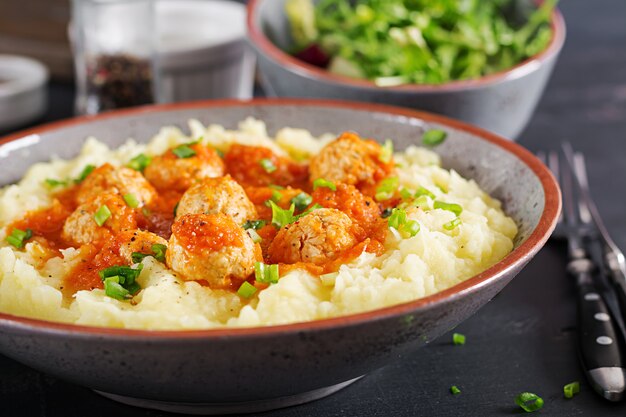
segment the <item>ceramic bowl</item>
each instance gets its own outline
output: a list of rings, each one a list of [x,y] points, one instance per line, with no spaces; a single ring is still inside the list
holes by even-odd
[[[282,99],[278,100],[220,101],[165,105],[114,112],[55,123],[7,137],[0,142],[1,185],[17,181],[32,163],[49,159],[51,150],[64,158],[75,157],[86,137],[93,135],[112,146],[121,145],[129,136],[145,142],[164,125],[177,125],[185,129],[187,119],[196,118],[205,124],[218,123],[234,129],[239,121],[251,116],[266,121],[270,135],[285,126],[309,129],[315,134],[354,130],[367,137],[394,139],[397,150],[416,142],[425,128],[440,128],[449,132],[446,141],[435,150],[442,156],[443,165],[477,181],[484,190],[501,200],[508,215],[515,219],[519,227],[514,250],[504,259],[480,274],[442,292],[410,302],[368,312],[312,322],[257,328],[186,331],[143,331],[90,327],[57,323],[0,314],[0,353],[42,371],[93,389],[119,401],[140,406],[190,413],[233,413],[259,411],[306,402],[329,394],[370,372],[406,355],[451,329],[470,316],[499,292],[543,246],[553,229],[560,210],[560,195],[558,186],[546,167],[530,153],[518,145],[480,129],[439,116],[393,107],[360,103]]]
[[[378,87],[373,82],[331,74],[325,70],[308,64],[286,53],[292,45],[289,25],[284,10],[285,0],[251,0],[248,4],[248,37],[257,54],[257,60],[264,89],[269,96],[325,98],[352,100],[396,105],[443,114],[484,128],[510,139],[516,139],[528,122],[542,94],[565,39],[565,23],[560,13],[556,10],[552,17],[553,37],[546,50],[510,69],[473,80],[451,82],[439,85],[405,85],[390,87]]]

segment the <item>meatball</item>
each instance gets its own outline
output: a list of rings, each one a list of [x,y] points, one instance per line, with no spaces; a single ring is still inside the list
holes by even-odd
[[[139,230],[127,230],[118,234],[115,238],[119,245],[119,254],[128,264],[132,264],[132,254],[136,252],[152,256],[156,255],[153,249],[153,245],[163,245],[167,246],[167,240],[151,232]]]
[[[368,230],[375,226],[380,218],[380,210],[378,204],[370,197],[364,195],[352,185],[341,183],[337,183],[335,192],[325,187],[318,188],[312,193],[313,203],[319,204],[324,207],[337,209],[345,213],[358,224],[365,229]]]
[[[358,243],[355,235],[353,222],[348,215],[336,209],[323,208],[315,210],[293,223],[286,226],[279,231],[269,248],[269,256],[271,261],[275,263],[286,263],[307,262],[322,265],[334,259],[342,252],[349,249]]]
[[[83,204],[92,200],[101,194],[106,193],[125,195],[132,194],[140,201],[141,205],[149,204],[157,195],[155,190],[145,178],[138,172],[132,169],[124,167],[116,168],[107,163],[92,171],[81,184],[78,192],[76,198],[78,204]]]
[[[393,161],[385,162],[381,161],[382,146],[371,140],[363,140],[356,134],[347,132],[328,144],[316,155],[311,159],[309,168],[311,181],[321,178],[334,182],[341,182],[359,187],[369,185],[373,185],[390,174],[393,169]]]
[[[224,175],[224,164],[216,151],[200,144],[194,144],[192,145],[182,145],[193,151],[188,156],[176,150],[181,148],[179,147],[168,150],[165,154],[153,158],[152,162],[144,169],[144,174],[147,180],[155,187],[160,190],[173,190],[183,192],[200,179],[207,178],[218,177]]]
[[[203,179],[205,180],[192,186],[185,192],[180,200],[177,210],[177,216],[188,214],[208,214],[223,213],[230,217],[239,225],[243,224],[247,220],[257,219],[257,212],[254,205],[247,196],[244,190],[237,182],[228,175],[224,177]]]
[[[78,206],[76,210],[67,218],[63,227],[62,236],[65,240],[74,244],[81,245],[100,242],[108,238],[113,234],[120,231],[137,228],[137,212],[128,206],[121,196],[116,194],[101,194],[92,200]],[[99,218],[104,221],[102,225],[98,225],[95,214],[106,207],[110,213],[110,217],[103,216]]]
[[[232,279],[243,280],[254,272],[254,263],[263,261],[260,246],[255,244],[243,228],[226,215],[221,213],[214,214],[189,214],[178,217],[172,227],[172,233],[166,254],[166,263],[171,269],[180,274],[187,280],[206,280],[211,287],[218,288],[229,287]]]

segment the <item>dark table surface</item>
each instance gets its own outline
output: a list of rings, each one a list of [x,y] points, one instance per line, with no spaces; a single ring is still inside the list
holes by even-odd
[[[452,346],[450,334],[417,351],[403,362],[393,364],[374,372],[340,392],[318,402],[262,414],[269,417],[328,416],[501,416],[521,414],[512,401],[521,391],[531,391],[543,397],[546,403],[540,414],[552,416],[626,416],[626,404],[612,404],[595,395],[582,374],[576,357],[574,287],[564,270],[566,260],[564,243],[550,242],[502,293],[455,330],[468,336],[466,346]],[[532,121],[520,139],[520,143],[533,151],[558,148],[560,142],[567,139],[586,155],[594,197],[619,246],[626,249],[626,79],[626,3],[622,0],[567,0],[560,4],[568,25],[568,39],[551,81]],[[165,416],[169,414],[124,406],[103,398],[89,390],[40,373],[0,355],[0,416],[65,417],[104,416],[132,417]],[[44,122],[71,116],[73,95],[72,86],[52,84],[50,88],[50,106]],[[562,386],[574,380],[581,381],[581,393],[571,400],[563,399]],[[457,385],[463,392],[453,397],[449,392],[450,385]]]

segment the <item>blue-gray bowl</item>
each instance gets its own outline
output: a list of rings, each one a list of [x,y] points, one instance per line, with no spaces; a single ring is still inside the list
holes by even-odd
[[[289,24],[284,9],[285,0],[251,0],[248,4],[248,38],[257,54],[262,84],[269,96],[291,97],[326,98],[389,104],[438,113],[476,125],[510,139],[516,139],[528,123],[543,92],[564,42],[566,31],[563,17],[557,10],[552,15],[553,38],[545,50],[512,68],[477,79],[451,82],[439,85],[421,85],[413,84],[389,87],[379,87],[370,81],[331,74],[325,70],[306,63],[284,52],[291,49],[292,43]]]
[[[51,151],[65,158],[75,157],[88,136],[94,136],[113,147],[121,145],[128,137],[147,142],[163,125],[175,125],[185,129],[187,119],[195,118],[206,124],[217,123],[234,129],[239,121],[251,116],[266,121],[270,135],[285,126],[308,129],[314,134],[354,130],[366,137],[394,138],[396,149],[403,149],[421,137],[424,129],[439,128],[449,132],[446,141],[437,147],[444,166],[476,181],[484,190],[502,201],[504,210],[520,227],[512,252],[487,270],[445,291],[403,304],[358,314],[297,324],[242,329],[224,329],[189,331],[147,331],[101,328],[49,322],[0,313],[0,353],[47,373],[93,389],[119,401],[140,406],[190,413],[234,413],[266,410],[306,402],[332,393],[355,379],[406,355],[461,323],[497,294],[541,248],[554,228],[560,209],[560,197],[558,186],[548,170],[538,159],[518,145],[477,128],[439,116],[386,106],[346,102],[283,99],[274,100],[202,102],[148,107],[68,120],[15,134],[0,141],[0,186],[19,180],[32,163],[49,160]]]

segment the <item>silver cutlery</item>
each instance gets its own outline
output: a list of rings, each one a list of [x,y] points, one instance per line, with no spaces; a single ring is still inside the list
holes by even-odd
[[[596,391],[605,398],[611,401],[621,401],[626,394],[626,349],[623,336],[619,326],[619,321],[609,307],[603,293],[601,285],[607,274],[610,282],[620,282],[622,290],[626,289],[626,274],[621,276],[624,257],[609,236],[600,218],[596,207],[590,197],[583,154],[573,152],[570,145],[566,144],[563,149],[567,160],[563,163],[557,152],[549,152],[547,156],[547,164],[561,185],[563,202],[563,211],[558,227],[568,242],[568,272],[575,280],[577,289],[578,319],[578,347],[581,363],[588,380]],[[597,244],[602,244],[603,260],[594,259],[591,248]],[[624,290],[622,303],[626,308],[626,292]],[[540,158],[546,161],[546,154],[537,154]],[[620,292],[619,285],[616,292]]]

